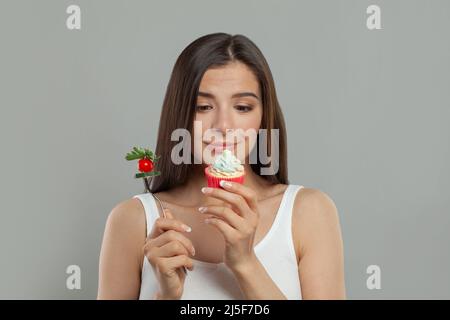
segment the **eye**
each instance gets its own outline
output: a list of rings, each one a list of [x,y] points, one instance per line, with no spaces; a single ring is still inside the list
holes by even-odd
[[[248,112],[252,110],[253,108],[250,106],[241,105],[237,105],[236,108],[238,110],[242,112]]]
[[[212,108],[211,106],[207,105],[198,105],[200,106],[196,106],[196,110],[201,112],[202,111],[210,110],[207,108]]]

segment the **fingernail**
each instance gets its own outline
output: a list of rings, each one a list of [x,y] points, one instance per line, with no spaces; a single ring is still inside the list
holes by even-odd
[[[191,227],[188,226],[184,224],[183,223],[182,228],[187,232],[191,232],[192,231]]]
[[[205,207],[199,207],[198,210],[202,213],[206,212],[207,208]]]
[[[204,193],[209,193],[212,189],[208,187],[204,187],[200,190]]]
[[[195,249],[192,247],[191,252],[193,257],[194,255],[195,257]]]
[[[220,186],[225,187],[231,187],[231,183],[224,180],[222,180],[219,182]]]

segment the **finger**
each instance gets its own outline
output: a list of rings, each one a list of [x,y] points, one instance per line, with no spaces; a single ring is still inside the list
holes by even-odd
[[[185,230],[182,231],[187,232],[191,232],[191,228],[190,227],[174,217],[172,211],[168,208],[164,208],[164,217],[165,219],[174,220],[181,223],[181,227]]]
[[[240,216],[230,208],[221,206],[207,206],[205,207],[201,207],[200,206],[199,211],[205,214],[212,215],[221,218],[234,228],[239,230],[243,227],[245,223],[245,219]]]
[[[189,239],[181,233],[173,230],[168,230],[159,236],[153,239],[150,239],[149,242],[152,246],[161,247],[168,243],[172,241],[177,241],[183,245],[190,254],[195,255],[195,249],[191,240]]]
[[[257,196],[255,192],[250,188],[242,184],[229,181],[221,180],[220,184],[225,190],[236,193],[242,196],[246,201],[248,205],[253,211],[257,212]]]
[[[165,258],[161,258],[163,263],[162,271],[167,270],[174,270],[178,268],[186,267],[188,269],[192,271],[194,267],[192,259],[185,255],[179,255],[177,256]]]
[[[225,239],[228,243],[234,243],[235,239],[237,239],[238,233],[238,231],[230,226],[228,223],[220,219],[216,218],[207,218],[209,219],[205,219],[205,223],[212,225],[212,226],[217,228],[223,235]]]
[[[191,232],[192,229],[181,221],[176,219],[170,218],[158,218],[155,222],[152,231],[147,238],[147,240],[154,238],[165,232],[169,230],[174,230],[180,232]]]
[[[240,195],[235,193],[218,188],[209,188],[205,187],[201,189],[205,195],[214,197],[229,203],[236,208],[238,214],[245,218],[248,217],[250,210],[251,210],[248,205],[244,198]]]
[[[153,254],[157,257],[171,257],[179,255],[188,255],[190,254],[188,249],[180,242],[176,240],[174,240],[167,243],[166,243],[160,247],[157,247],[152,250],[154,250]]]

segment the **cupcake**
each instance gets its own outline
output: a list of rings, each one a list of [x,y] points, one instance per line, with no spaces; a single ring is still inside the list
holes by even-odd
[[[213,163],[205,168],[205,174],[207,181],[208,187],[220,188],[219,182],[222,180],[236,182],[242,184],[244,180],[245,173],[244,168],[239,159],[235,157],[233,153],[229,150],[225,149],[222,153],[215,157]]]

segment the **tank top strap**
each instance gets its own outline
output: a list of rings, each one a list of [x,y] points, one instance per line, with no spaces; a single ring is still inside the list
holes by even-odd
[[[274,242],[280,241],[280,245],[286,244],[285,240],[290,248],[293,244],[292,229],[292,218],[293,208],[297,193],[301,188],[305,187],[301,185],[290,184],[286,190],[284,195],[278,212],[273,225],[272,228],[277,235],[273,238],[278,239]]]
[[[292,213],[293,207],[296,197],[298,191],[302,188],[304,188],[304,186],[300,185],[290,184],[287,190],[285,191],[287,192],[283,210],[286,211],[290,214],[283,215],[287,218],[290,218],[287,220],[290,220]]]
[[[142,193],[144,194],[139,194],[132,197],[140,200],[143,206],[145,212],[146,222],[146,235],[148,236],[150,233],[154,223],[159,217],[159,211],[154,196],[150,193]]]

